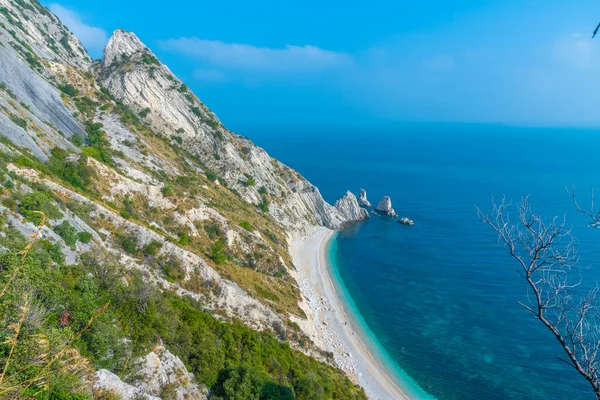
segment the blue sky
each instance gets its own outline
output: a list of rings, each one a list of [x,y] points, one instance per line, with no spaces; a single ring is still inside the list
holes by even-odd
[[[301,2],[261,1],[198,2],[173,0],[169,2],[104,0],[100,2],[61,0],[46,3],[81,40],[94,58],[100,58],[103,46],[116,28],[133,31],[233,130],[275,127],[336,127],[362,129],[408,122],[498,123],[529,126],[577,126],[600,127],[600,37],[593,42],[590,35],[600,18],[600,2],[590,0],[568,1],[548,0],[382,1],[369,3],[351,0],[326,2],[309,0]]]

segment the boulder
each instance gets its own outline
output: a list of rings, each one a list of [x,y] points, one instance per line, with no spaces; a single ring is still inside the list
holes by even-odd
[[[376,212],[392,217],[398,217],[397,213],[393,209],[391,200],[389,196],[384,196],[375,209]]]
[[[404,217],[399,220],[399,223],[406,225],[412,226],[414,225],[414,221],[408,218]]]
[[[360,191],[358,202],[361,207],[365,207],[367,208],[371,207],[371,203],[368,201],[366,192],[365,190],[361,188]]]

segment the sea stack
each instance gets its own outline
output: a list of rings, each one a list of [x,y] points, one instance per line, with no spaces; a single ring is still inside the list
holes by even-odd
[[[399,216],[397,214],[392,207],[392,205],[391,200],[389,196],[384,196],[375,209],[378,212],[386,215],[391,217],[395,217]]]
[[[344,217],[348,222],[354,222],[364,220],[370,218],[368,211],[360,206],[355,195],[348,190],[344,196],[335,203],[335,207]]]
[[[365,190],[361,188],[360,191],[358,202],[361,207],[369,208],[371,207],[371,203],[368,201],[366,192]]]

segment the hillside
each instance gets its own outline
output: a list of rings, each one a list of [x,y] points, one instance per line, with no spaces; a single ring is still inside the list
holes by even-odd
[[[335,207],[324,201],[317,188],[292,169],[273,158],[246,138],[232,133],[134,34],[117,29],[106,47],[102,60],[93,61],[78,40],[53,14],[34,0],[0,0],[0,247],[0,334],[3,340],[0,355],[0,398],[21,398],[26,395],[90,398],[261,398],[362,398],[365,394],[332,364],[331,356],[315,346],[289,316],[305,317],[287,242],[292,235],[314,225],[337,229],[368,216],[350,192]],[[150,366],[157,364],[166,366],[159,373]]]

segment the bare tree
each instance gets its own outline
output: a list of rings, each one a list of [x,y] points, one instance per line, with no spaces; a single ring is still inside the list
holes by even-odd
[[[534,315],[553,335],[563,348],[566,356],[557,358],[572,367],[590,383],[598,400],[600,397],[600,314],[596,299],[598,288],[587,291],[581,290],[581,274],[577,273],[578,265],[577,243],[564,219],[555,218],[549,221],[532,212],[529,203],[529,197],[524,197],[519,205],[513,206],[503,198],[500,204],[493,203],[492,213],[486,214],[478,209],[478,216],[497,233],[499,241],[518,265],[518,271],[528,284],[528,301],[518,303]],[[514,212],[515,220],[511,222],[511,212]]]
[[[591,219],[590,223],[587,226],[595,228],[600,228],[600,210],[598,211],[595,210],[595,202],[594,204],[595,194],[592,188],[590,207],[588,211],[580,207],[575,194],[575,189],[574,187],[569,191],[568,187],[566,190],[572,197],[572,198],[577,210],[587,216]]]

